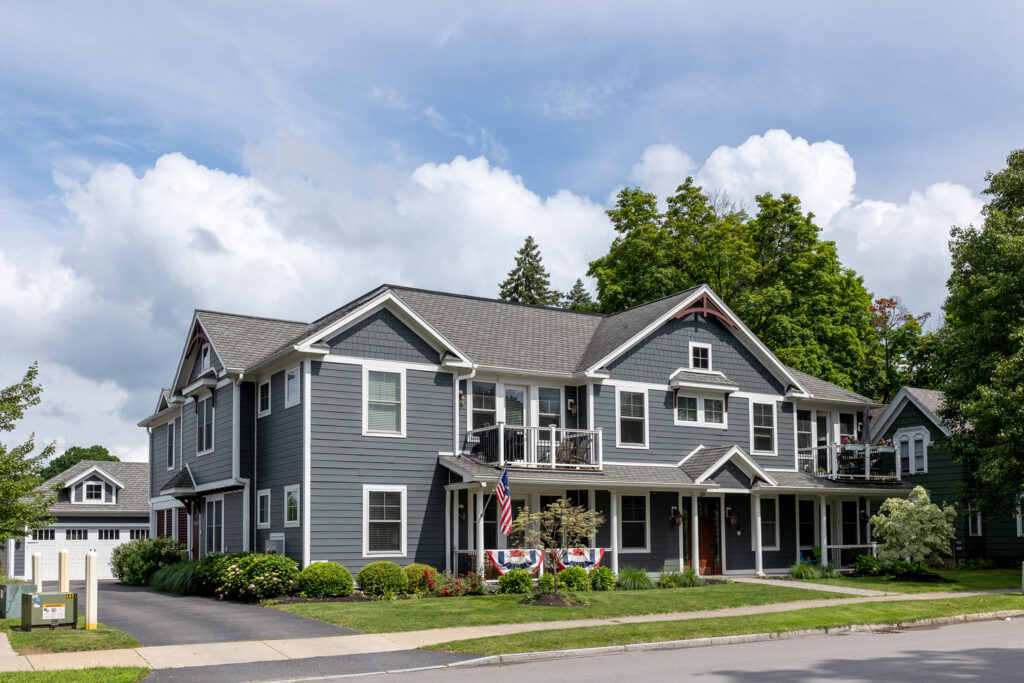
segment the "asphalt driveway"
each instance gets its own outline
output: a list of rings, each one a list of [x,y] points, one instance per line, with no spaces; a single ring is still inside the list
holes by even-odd
[[[358,632],[297,615],[255,605],[216,600],[210,598],[159,593],[143,587],[125,586],[112,581],[99,581],[98,618],[100,622],[124,631],[146,646],[345,635]],[[83,582],[72,582],[72,589],[84,593]]]

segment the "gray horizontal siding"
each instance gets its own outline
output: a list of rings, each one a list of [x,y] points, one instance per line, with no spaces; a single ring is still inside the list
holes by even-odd
[[[224,535],[226,552],[236,552],[245,550],[243,543],[244,517],[244,496],[241,492],[225,494],[224,499]]]
[[[311,446],[312,451],[311,560],[330,560],[340,562],[354,571],[372,560],[362,558],[362,488],[364,484],[407,485],[407,558],[392,558],[401,564],[423,562],[435,566],[444,566],[444,486],[448,481],[448,473],[437,462],[437,452],[451,449],[452,375],[448,373],[413,370],[406,370],[406,438],[362,437],[362,371],[359,365],[313,363]]]
[[[435,364],[439,363],[439,353],[388,310],[380,310],[353,325],[327,342],[333,353],[352,357],[383,359],[396,361]]]
[[[232,477],[233,403],[234,384],[229,384],[216,390],[216,396],[214,414],[214,448],[212,452],[197,456],[196,451],[197,439],[196,428],[197,418],[195,401],[187,403],[183,408],[183,418],[182,443],[184,462],[188,464],[197,484],[226,479]]]
[[[301,485],[303,480],[303,427],[304,373],[300,371],[300,403],[284,408],[284,383],[285,373],[281,371],[271,376],[271,414],[256,419],[257,439],[256,477],[253,483],[252,500],[253,507],[257,504],[256,490],[267,489],[271,491],[271,525],[269,529],[259,529],[255,531],[255,549],[262,550],[271,533],[285,533],[285,554],[300,563],[302,559],[302,527],[284,527],[284,487],[294,485]],[[305,505],[300,496],[300,505]]]
[[[726,553],[725,559],[725,570],[753,570],[755,566],[755,555],[752,545],[753,533],[751,496],[738,494],[726,494],[725,504],[738,518],[735,529],[726,520],[725,527]],[[779,495],[780,545],[778,551],[762,551],[762,565],[764,569],[779,569],[788,567],[794,563],[796,558],[796,520],[795,497],[791,495]],[[773,542],[764,537],[763,546]]]
[[[172,421],[154,428],[149,436],[150,440],[150,496],[155,497],[178,472],[180,468],[181,458],[180,417]],[[166,466],[166,457],[167,437],[169,428],[174,430],[174,468],[169,471]]]

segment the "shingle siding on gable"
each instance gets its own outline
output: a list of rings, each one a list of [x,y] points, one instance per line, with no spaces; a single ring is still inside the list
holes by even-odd
[[[202,357],[201,350],[201,346],[197,346],[194,355],[193,363],[189,375],[188,383],[190,383],[196,380],[203,371],[201,361]],[[223,370],[223,365],[218,355],[211,346],[211,364],[218,374]]]
[[[671,320],[610,364],[609,369],[613,379],[662,384],[667,385],[672,372],[681,367],[689,367],[689,341],[712,344],[712,369],[723,373],[740,387],[741,391],[757,393],[782,394],[784,387],[736,338],[734,334],[714,318],[688,317],[683,320]]]
[[[262,551],[270,533],[285,533],[285,555],[297,561],[302,562],[302,527],[284,527],[284,486],[301,485],[303,480],[303,403],[284,408],[284,384],[285,372],[281,371],[271,376],[271,414],[257,419],[257,443],[256,476],[252,486],[251,499],[254,511],[257,503],[256,491],[266,489],[271,490],[271,525],[269,529],[255,530],[254,550]],[[300,371],[300,396],[304,399],[304,373]],[[307,504],[300,498],[300,505]]]
[[[406,438],[362,437],[362,371],[359,365],[314,362],[312,392],[311,560],[330,560],[342,563],[354,572],[374,558],[362,558],[362,488],[364,484],[404,485],[408,487],[407,512],[407,558],[390,558],[401,564],[421,562],[444,567],[444,486],[450,480],[447,471],[437,463],[438,451],[450,451],[452,446],[452,375],[448,373],[412,370],[406,370]]]
[[[345,356],[431,364],[437,364],[439,360],[439,353],[388,310],[381,310],[355,324],[327,342],[333,353]]]

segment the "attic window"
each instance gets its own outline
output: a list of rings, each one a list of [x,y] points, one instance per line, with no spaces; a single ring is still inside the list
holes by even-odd
[[[87,483],[85,486],[85,501],[103,501],[103,485],[100,483]]]
[[[690,354],[690,369],[694,370],[711,371],[712,367],[711,356],[711,345],[703,343],[690,342],[689,346]]]
[[[201,348],[201,368],[203,371],[208,370],[211,366],[211,352],[209,344],[204,344]]]

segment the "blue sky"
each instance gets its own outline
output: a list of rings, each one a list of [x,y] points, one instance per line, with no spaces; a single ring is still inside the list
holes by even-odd
[[[1016,56],[1024,9],[1014,4],[860,3],[851,8],[797,3],[661,3],[415,4],[356,7],[322,1],[274,4],[206,3],[9,4],[0,25],[0,312],[12,331],[0,347],[0,382],[9,383],[34,358],[41,362],[48,401],[25,422],[42,440],[68,444],[99,441],[130,457],[144,457],[144,435],[132,425],[150,410],[160,386],[168,383],[192,309],[199,306],[309,320],[384,280],[492,296],[525,234],[536,234],[556,284],[567,287],[612,240],[603,212],[616,189],[636,182],[664,194],[688,174],[745,202],[765,190],[797,192],[876,294],[902,296],[915,311],[939,311],[949,264],[945,246],[949,225],[977,220],[983,176],[1022,140],[1022,63]]]

